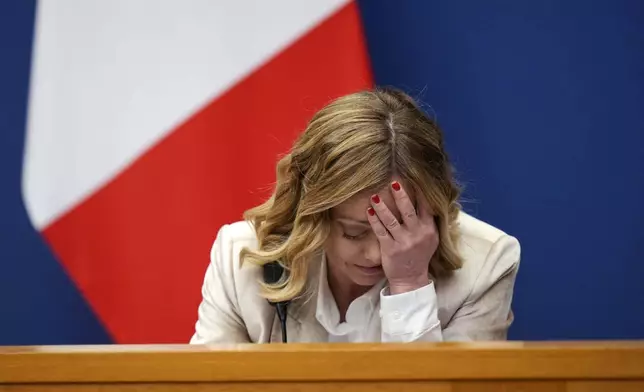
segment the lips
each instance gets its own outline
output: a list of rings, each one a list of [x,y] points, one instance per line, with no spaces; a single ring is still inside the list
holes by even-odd
[[[368,267],[356,265],[356,266],[359,270],[365,274],[372,275],[380,274],[383,271],[381,266]]]

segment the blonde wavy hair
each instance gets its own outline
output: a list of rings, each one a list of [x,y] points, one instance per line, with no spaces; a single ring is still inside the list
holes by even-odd
[[[279,160],[277,167],[277,180],[273,194],[266,202],[245,212],[244,218],[253,224],[258,238],[258,250],[242,249],[241,262],[247,261],[261,265],[277,260],[288,272],[277,285],[263,285],[265,298],[272,301],[292,300],[305,293],[310,260],[321,252],[330,230],[330,210],[358,193],[378,190],[388,185],[393,175],[397,174],[412,187],[417,197],[425,197],[433,209],[441,241],[430,263],[430,272],[436,276],[461,267],[462,261],[455,247],[459,233],[455,220],[460,210],[458,200],[461,191],[454,179],[444,146],[442,133],[434,121],[423,112],[410,96],[396,89],[376,89],[347,95],[332,102],[315,114],[288,154]]]

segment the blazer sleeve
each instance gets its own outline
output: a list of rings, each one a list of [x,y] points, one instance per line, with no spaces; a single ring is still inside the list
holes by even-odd
[[[243,321],[240,315],[234,280],[234,263],[239,260],[233,253],[233,244],[227,230],[228,226],[224,225],[220,230],[211,249],[210,262],[206,272],[202,287],[202,300],[198,309],[198,318],[195,328],[195,332],[190,341],[191,344],[240,343],[248,343],[250,340]]]
[[[493,244],[476,279],[472,290],[465,302],[457,311],[443,331],[444,341],[506,340],[508,330],[513,320],[513,314],[511,309],[514,287],[520,260],[520,245],[515,237],[504,235]]]

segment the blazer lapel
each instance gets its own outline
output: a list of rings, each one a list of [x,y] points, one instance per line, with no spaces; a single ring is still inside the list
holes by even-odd
[[[320,251],[312,260],[308,274],[307,281],[310,288],[309,294],[305,296],[298,301],[299,306],[293,314],[294,319],[298,321],[300,325],[298,332],[299,335],[295,341],[304,342],[328,342],[328,332],[318,321],[316,315],[318,297],[322,266],[326,261],[324,252]]]
[[[316,317],[317,295],[318,297],[321,264],[324,260],[324,255],[321,251],[317,256],[312,258],[307,279],[308,292],[300,298],[293,301],[289,307],[287,314],[287,334],[288,342],[299,343],[324,342],[328,342],[328,333],[324,327],[319,323]],[[278,318],[275,317],[271,342],[281,342],[281,326]]]
[[[302,306],[296,307],[288,311],[286,323],[287,333],[287,339],[289,343],[303,343],[324,342],[328,342],[328,333],[322,325],[317,320],[315,316],[315,306],[311,306],[310,301]],[[273,323],[270,343],[282,343],[282,326],[276,314],[273,321]]]
[[[328,333],[324,327],[319,323],[316,317],[316,310],[317,296],[305,302],[298,312],[294,312],[293,318],[294,332],[292,341],[305,343],[324,342],[328,342]]]

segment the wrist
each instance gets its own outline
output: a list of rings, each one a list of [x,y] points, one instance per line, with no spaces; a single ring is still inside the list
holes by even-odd
[[[426,286],[431,282],[428,276],[421,276],[414,279],[408,279],[400,281],[389,281],[389,291],[390,295],[401,294],[414,291]]]

